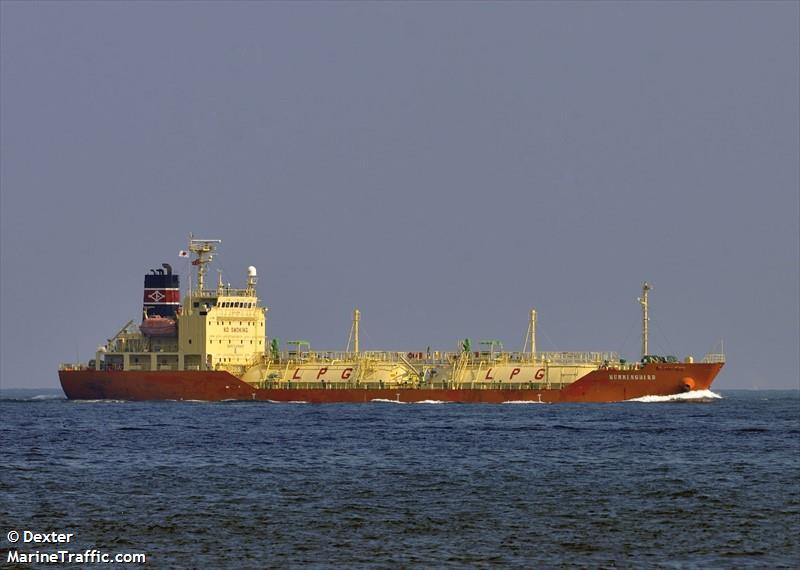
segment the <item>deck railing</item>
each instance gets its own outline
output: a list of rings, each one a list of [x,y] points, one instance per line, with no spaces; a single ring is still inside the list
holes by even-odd
[[[195,289],[190,292],[190,296],[196,298],[215,298],[219,296],[230,297],[254,297],[256,296],[252,290],[244,289],[237,289],[224,287],[221,289]]]
[[[705,355],[702,361],[704,363],[725,363],[726,359],[725,354],[721,353],[710,353]]]
[[[290,362],[326,362],[330,363],[338,361],[350,362],[360,360],[383,363],[403,363],[437,365],[450,365],[463,358],[464,352],[447,352],[437,351],[429,352],[375,351],[350,352],[309,350],[311,351],[283,351],[279,353],[279,361],[283,363]],[[530,353],[516,352],[492,352],[479,351],[467,353],[468,363],[489,362],[498,364],[509,363],[548,363],[557,365],[614,363],[619,362],[619,354],[612,352],[538,352],[533,359]]]

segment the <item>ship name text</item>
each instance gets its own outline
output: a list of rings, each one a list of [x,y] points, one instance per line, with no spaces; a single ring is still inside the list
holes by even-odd
[[[657,376],[650,374],[610,374],[609,377],[610,380],[655,380]]]

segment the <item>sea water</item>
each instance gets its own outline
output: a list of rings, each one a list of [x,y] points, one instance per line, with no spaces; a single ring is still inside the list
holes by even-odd
[[[661,567],[797,567],[800,557],[800,398],[797,392],[706,392],[691,398],[647,398],[616,404],[477,405],[372,403],[311,405],[258,402],[70,402],[58,391],[4,390],[0,402],[0,566],[11,552],[54,552],[60,550],[146,553],[148,566],[163,568],[271,567],[356,568],[512,566]],[[69,545],[10,543],[7,534],[10,530],[75,533]]]

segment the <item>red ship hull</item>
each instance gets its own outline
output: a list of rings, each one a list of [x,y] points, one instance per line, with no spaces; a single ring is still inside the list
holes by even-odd
[[[707,390],[722,367],[722,363],[660,364],[650,363],[637,370],[597,369],[562,389],[506,389],[501,387],[481,389],[428,389],[424,388],[368,389],[358,388],[336,389],[327,388],[303,389],[281,388],[263,389],[255,388],[224,371],[131,371],[83,369],[58,371],[63,390],[69,399],[88,400],[106,399],[144,401],[151,400],[184,400],[217,401],[227,400],[326,403],[356,403],[384,400],[403,402],[435,401],[469,403],[498,403],[524,401],[552,403],[561,402],[617,402],[650,395],[672,395],[694,390]]]

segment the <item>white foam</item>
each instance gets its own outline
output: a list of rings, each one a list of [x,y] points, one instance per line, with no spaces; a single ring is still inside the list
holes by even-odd
[[[377,398],[371,400],[371,402],[380,403],[405,404],[446,404],[452,402],[437,400],[424,400],[413,402],[408,402],[396,400],[388,399]]]
[[[43,394],[41,395],[37,395],[32,397],[31,400],[58,400],[65,399],[65,396],[61,395]]]
[[[547,402],[531,400],[515,400],[513,401],[505,401],[501,403],[503,404],[546,404]]]
[[[667,396],[653,395],[649,395],[638,398],[634,398],[626,401],[633,402],[656,403],[665,402],[690,401],[709,401],[722,398],[722,396],[709,390],[696,390]]]

